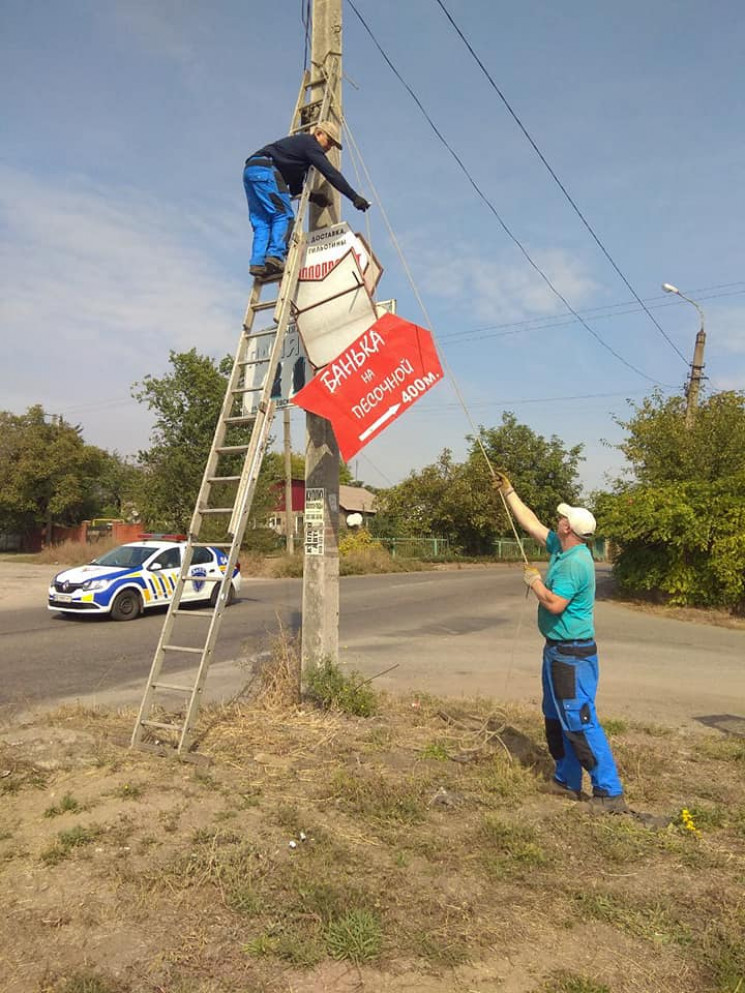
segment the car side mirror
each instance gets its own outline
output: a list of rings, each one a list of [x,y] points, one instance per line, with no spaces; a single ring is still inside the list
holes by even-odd
[[[153,571],[153,572],[162,570],[162,565],[158,562],[154,563],[149,567],[149,571]]]

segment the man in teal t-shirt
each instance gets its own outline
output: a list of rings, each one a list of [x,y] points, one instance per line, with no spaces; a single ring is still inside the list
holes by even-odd
[[[588,510],[562,503],[556,508],[559,516],[555,531],[548,529],[520,499],[506,476],[497,472],[494,485],[502,494],[510,510],[523,529],[547,548],[551,557],[544,581],[538,569],[526,566],[524,579],[538,600],[538,627],[545,640],[542,671],[543,697],[542,705],[548,748],[556,764],[553,787],[558,792],[580,799],[583,767],[591,777],[593,793],[590,803],[594,810],[621,814],[627,810],[622,787],[608,741],[596,714],[595,703],[598,681],[598,661],[594,627],[595,569],[591,553],[586,543],[595,533],[596,521]]]

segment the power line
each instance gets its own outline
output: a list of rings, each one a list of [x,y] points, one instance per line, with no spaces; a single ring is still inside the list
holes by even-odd
[[[660,333],[676,352],[687,366],[687,359],[664,330],[641,299],[634,288],[613,258],[556,173],[486,68],[441,0],[436,0],[450,23],[482,71],[512,117],[534,150],[549,173],[608,261]]]
[[[536,317],[520,321],[508,322],[446,333],[438,336],[438,340],[469,339],[478,339],[507,336],[554,328],[567,327],[575,323],[573,318],[563,318],[558,320],[552,317]],[[592,314],[595,320],[603,320],[638,313],[640,309],[631,301],[589,309],[583,313],[587,315]],[[709,294],[696,293],[697,298],[703,300],[714,299],[743,294],[745,290],[737,290],[729,293]],[[672,306],[685,306],[680,300],[667,300],[655,304],[649,300],[649,305],[654,309]]]
[[[415,102],[435,134],[454,159],[479,197],[495,217],[506,234],[553,293],[584,328],[608,351],[619,361],[643,378],[658,385],[665,385],[643,372],[618,353],[597,334],[572,306],[566,298],[554,285],[547,275],[534,260],[516,236],[512,232],[494,206],[480,188],[462,160],[446,140],[417,96],[394,65],[357,9],[353,0],[347,0],[350,6],[385,61]]]

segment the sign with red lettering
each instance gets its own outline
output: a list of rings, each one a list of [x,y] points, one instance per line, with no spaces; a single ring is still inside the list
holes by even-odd
[[[442,379],[443,374],[431,333],[427,330],[391,314],[385,314],[315,376],[307,386],[293,397],[292,402],[306,410],[326,418],[332,423],[342,457],[347,461]]]

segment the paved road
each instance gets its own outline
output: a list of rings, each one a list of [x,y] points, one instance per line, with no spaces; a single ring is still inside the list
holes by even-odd
[[[376,686],[394,691],[424,691],[452,696],[483,695],[538,704],[540,639],[535,628],[535,606],[525,598],[519,569],[497,566],[478,569],[344,578],[341,582],[340,658],[369,677],[395,664],[397,669],[376,681]],[[603,714],[674,724],[713,714],[745,714],[745,632],[659,617],[600,600],[596,620],[601,653],[601,709]],[[122,705],[138,704],[164,615],[152,614],[128,624],[96,619],[63,619],[40,604],[0,609],[1,703],[13,710],[74,700]],[[298,630],[302,587],[299,580],[246,580],[240,601],[226,613],[208,686],[211,696],[224,696],[238,690],[249,677],[252,658],[267,649],[281,622],[288,631]]]

